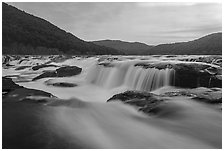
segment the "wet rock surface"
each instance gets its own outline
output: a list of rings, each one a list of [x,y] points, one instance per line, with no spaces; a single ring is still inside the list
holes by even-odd
[[[100,57],[98,60],[99,63],[104,62],[111,62],[115,60],[119,60],[119,57]]]
[[[20,66],[15,69],[16,70],[21,70],[31,67],[29,66]]]
[[[35,71],[36,70],[42,69],[40,68],[53,67],[58,67],[58,66],[50,64],[43,64],[41,65],[34,66],[31,68]]]
[[[20,64],[24,61],[29,61],[29,59],[26,59],[29,57],[22,59],[19,61],[19,65]]]
[[[175,71],[175,86],[187,88],[206,87],[217,87],[221,88],[222,86],[222,82],[221,77],[222,71],[221,67],[217,66],[213,66],[209,64],[199,63],[195,63],[191,62],[187,63],[188,62],[183,63],[179,62],[178,63],[174,62],[148,62],[144,63],[139,63],[134,65],[145,69],[152,68],[156,68],[160,70],[168,68],[170,69],[174,69]]]
[[[167,92],[161,95],[162,96],[170,97],[179,96],[184,96],[191,97],[192,99],[206,103],[213,104],[217,104],[222,103],[222,89],[220,88],[212,88],[198,87],[200,88],[190,89],[183,89],[173,92]]]
[[[3,77],[2,78],[2,91],[3,95],[2,93],[3,96],[9,92],[19,88],[23,88],[23,87],[18,85],[13,82],[11,78]]]
[[[64,66],[66,67],[61,67],[57,69],[54,71],[49,72],[49,71],[42,74],[34,78],[33,77],[33,81],[44,78],[51,77],[67,77],[77,75],[81,73],[82,69],[76,66]]]
[[[151,126],[147,127],[150,133],[145,133],[143,129],[139,130],[139,125],[142,118],[136,118],[135,114],[129,116],[133,119],[137,121],[133,124],[127,122],[127,114],[125,110],[127,106],[122,107],[119,113],[113,105],[119,106],[124,104],[114,103],[104,105],[104,103],[87,102],[74,100],[64,100],[55,98],[52,94],[39,90],[23,88],[12,81],[16,79],[18,73],[22,73],[21,77],[28,78],[23,70],[12,74],[10,68],[10,73],[8,77],[12,77],[13,80],[3,76],[3,91],[8,92],[3,94],[2,111],[2,136],[3,148],[14,148],[18,149],[29,148],[63,148],[91,148],[96,146],[88,146],[85,140],[74,139],[66,136],[63,130],[67,128],[63,122],[60,126],[57,119],[67,120],[68,117],[75,121],[73,126],[69,121],[68,125],[74,127],[80,124],[82,131],[74,131],[80,133],[84,133],[89,129],[84,127],[88,124],[90,130],[93,129],[94,124],[100,128],[98,132],[102,132],[102,128],[106,133],[99,133],[105,136],[108,134],[109,138],[117,133],[117,141],[124,140],[133,132],[137,134],[140,132],[152,137],[157,136],[150,128]],[[187,62],[187,67],[180,65],[179,67],[182,74],[179,78],[183,83],[179,83],[180,87],[195,87],[195,83],[191,85],[191,81],[188,81],[193,73],[192,79],[196,75],[203,79],[208,74],[208,79],[203,81],[209,83],[209,88],[202,87],[189,89],[180,89],[176,87],[174,91],[168,90],[168,92],[157,95],[153,93],[136,91],[127,91],[113,96],[107,102],[114,102],[119,101],[132,106],[136,109],[148,115],[148,117],[144,115],[144,119],[148,119],[143,124],[150,122],[156,127],[162,127],[161,132],[168,130],[173,136],[180,135],[192,138],[197,138],[201,141],[209,139],[205,144],[211,144],[215,147],[221,148],[221,137],[220,133],[222,129],[216,126],[221,126],[221,110],[218,110],[218,118],[213,112],[214,106],[221,106],[222,100],[222,92],[221,88],[214,88],[214,78],[222,80],[221,70],[217,67],[207,66],[208,65],[197,67],[191,67]],[[69,78],[64,79],[54,79],[48,84],[52,86],[69,87],[77,86],[75,83],[66,82]],[[151,65],[153,69],[156,65],[159,69],[173,68],[172,64],[164,63]],[[58,77],[56,70],[51,72],[49,71],[44,72],[42,77]],[[124,114],[120,120],[114,121],[110,116],[115,114],[115,117],[119,117]],[[70,71],[65,69],[61,73],[62,77],[67,76]],[[134,137],[137,135],[131,135],[134,141],[138,139],[150,140],[142,137]],[[65,113],[70,113],[74,111],[77,113],[71,115],[69,114],[63,117],[57,116]],[[120,122],[125,128],[122,129],[115,124]],[[123,137],[121,137],[120,132],[128,130]],[[29,73],[36,75],[38,73],[29,69]],[[105,107],[112,105],[111,112]],[[196,69],[192,74],[187,72],[192,69]],[[32,83],[42,84],[43,80]],[[92,115],[90,116],[77,116],[79,112],[82,115]],[[90,109],[96,106],[89,113],[86,109]],[[42,55],[36,59],[45,59]],[[92,97],[91,101],[95,99],[92,94],[88,97]],[[87,131],[86,138],[89,138],[89,131]],[[31,63],[24,61],[23,65]],[[113,134],[107,131],[113,129]],[[161,139],[155,140],[160,144]],[[131,114],[131,107],[127,107]],[[199,85],[202,85],[202,82],[199,79]],[[168,142],[170,138],[165,135],[164,138],[168,138]],[[106,110],[103,112],[97,112],[97,111]],[[136,127],[129,127],[136,124]],[[99,92],[100,95],[105,92]],[[183,140],[183,144],[187,143]],[[65,107],[70,108],[65,110]],[[172,134],[173,131],[177,132]],[[29,55],[27,58],[31,58]],[[212,110],[209,110],[211,106]],[[83,120],[84,124],[81,123]]]
[[[107,100],[107,102],[118,101],[120,101],[126,104],[132,105],[138,108],[139,111],[142,111],[147,114],[153,114],[153,111],[156,111],[156,107],[157,109],[161,103],[163,103],[165,99],[162,98],[152,93],[139,91],[126,91],[126,92],[114,95],[114,96]]]
[[[166,104],[169,104],[169,101],[166,101],[173,98],[171,97],[181,97],[179,96],[190,98],[193,102],[193,100],[202,102],[208,104],[221,104],[222,102],[222,92],[221,88],[212,88],[198,87],[200,88],[190,89],[177,89],[173,91],[169,91],[158,95],[148,92],[136,91],[127,91],[123,93],[120,93],[115,95],[106,101],[109,102],[120,101],[126,104],[128,104],[137,107],[138,110],[150,115],[157,114],[159,113],[157,112],[163,112],[161,111],[166,110],[167,106]]]
[[[48,82],[46,80],[45,84],[48,86],[52,86],[61,87],[74,87],[79,86],[77,84],[65,82],[54,82],[56,83]]]
[[[45,72],[38,76],[32,79],[32,81],[33,81],[44,78],[53,77],[57,77],[57,75],[55,71],[50,72],[50,71],[46,72]]]
[[[114,64],[107,62],[103,62],[105,63],[101,63],[97,64],[105,67],[114,67]]]
[[[11,78],[2,77],[2,90],[3,94],[2,96],[3,102],[17,102],[27,100],[33,101],[37,101],[38,99],[35,99],[35,97],[38,97],[40,101],[41,100],[44,100],[46,98],[50,98],[55,97],[51,94],[40,90],[32,89],[25,88],[14,83]]]
[[[197,62],[201,62],[208,63],[220,66],[221,68],[222,64],[222,56],[218,55],[213,55],[211,56],[202,56],[190,58],[186,58],[180,59],[178,59],[182,61]]]
[[[3,102],[18,102],[22,101],[35,102],[45,102],[46,99],[54,97],[52,94],[39,90],[23,88],[20,88],[16,89],[8,93],[3,98]]]

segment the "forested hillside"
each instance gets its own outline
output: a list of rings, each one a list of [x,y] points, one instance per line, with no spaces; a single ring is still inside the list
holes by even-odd
[[[56,26],[45,20],[27,13],[5,3],[2,3],[2,36],[3,54],[124,54],[112,48],[103,47],[93,44],[94,43],[84,41],[69,33],[61,29]]]
[[[146,50],[148,50],[152,48],[154,46],[147,45],[143,43],[137,42],[128,42],[117,40],[102,40],[98,41],[94,41],[92,42],[98,45],[103,46],[104,46],[116,49],[121,51],[128,55],[138,55],[145,54]]]
[[[166,54],[185,55],[193,54],[197,55],[213,55],[222,54],[222,33],[215,33],[211,34],[195,40],[187,42],[174,43],[170,44],[164,44],[158,45],[146,51],[145,50],[145,54],[159,54],[157,55]]]

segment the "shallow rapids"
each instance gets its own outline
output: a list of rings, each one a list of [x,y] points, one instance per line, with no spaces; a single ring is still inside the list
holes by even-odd
[[[133,66],[133,63],[145,61],[143,57],[136,57],[135,55],[134,59],[126,57],[116,62],[113,67],[105,67],[99,64],[99,57],[81,58],[70,58],[62,62],[50,63],[58,66],[73,65],[83,68],[81,75],[59,78],[43,78],[32,82],[31,79],[43,72],[56,69],[58,67],[50,67],[41,69],[37,71],[28,68],[21,70],[15,70],[15,68],[21,65],[32,65],[42,60],[34,59],[36,60],[28,59],[19,64],[19,60],[10,62],[16,67],[3,69],[3,76],[9,76],[18,84],[27,88],[42,90],[50,93],[59,99],[48,104],[27,104],[23,102],[17,103],[3,103],[3,112],[4,116],[3,121],[4,135],[9,141],[3,143],[11,145],[26,146],[33,148],[81,148],[122,149],[141,148],[154,149],[158,148],[163,149],[172,149],[176,148],[183,149],[188,148],[195,149],[222,148],[222,113],[221,109],[214,105],[203,103],[184,96],[167,97],[155,115],[150,116],[138,111],[136,107],[118,102],[105,102],[114,95],[129,90],[151,91],[153,93],[158,94],[169,91],[176,88],[171,86],[175,77],[175,72],[171,69],[158,70],[154,68],[150,69],[145,69]],[[78,85],[74,87],[57,87],[46,85],[46,83],[67,82]],[[163,56],[159,59],[165,59],[166,61],[173,58],[167,58]],[[21,136],[21,138],[15,138],[15,136]],[[145,59],[152,59],[151,56]]]
[[[76,100],[72,100],[64,106],[64,102],[56,105],[58,109],[54,109],[50,114],[53,114],[55,118],[51,121],[54,124],[58,125],[58,129],[64,138],[69,139],[69,141],[78,140],[91,148],[221,148],[221,115],[219,111],[208,106],[185,98],[178,97],[172,100],[169,100],[162,110],[157,116],[149,117],[140,112],[137,112],[132,106],[127,106],[121,103],[96,103],[80,102]]]

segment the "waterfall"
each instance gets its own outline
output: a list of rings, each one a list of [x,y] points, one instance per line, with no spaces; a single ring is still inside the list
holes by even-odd
[[[170,69],[168,68],[160,70],[155,68],[144,69],[140,67],[135,67],[131,66],[128,70],[127,75],[126,73],[124,84],[131,88],[135,90],[147,91],[151,91],[164,86],[174,85],[174,79],[175,73],[173,69]]]
[[[175,72],[173,69],[165,68],[167,69],[162,69],[160,70],[155,68],[151,68],[145,69],[141,67],[135,66],[132,64],[124,63],[120,63],[118,64],[113,65],[115,66],[106,67],[102,65],[98,65],[94,66],[87,75],[87,81],[94,84],[107,88],[113,88],[118,87],[123,85],[126,86],[132,90],[151,91],[164,86],[174,85],[175,77]]]

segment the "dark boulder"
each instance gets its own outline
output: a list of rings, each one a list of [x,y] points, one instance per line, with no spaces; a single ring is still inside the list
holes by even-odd
[[[14,90],[19,88],[23,88],[23,87],[18,85],[13,82],[11,78],[2,77],[2,86],[3,96],[7,93]]]
[[[119,60],[119,58],[117,57],[110,57],[104,56],[98,59],[99,64],[101,62],[111,62],[115,60]]]
[[[40,90],[30,89],[25,88],[14,83],[11,78],[2,77],[2,82],[3,100],[5,102],[16,102],[21,101],[27,99],[28,99],[28,97],[32,97],[36,96],[41,97],[46,97],[50,98],[54,96],[51,94]],[[32,100],[33,99],[29,98],[30,99]]]
[[[26,59],[27,58],[29,57],[25,57],[26,58],[25,59],[21,59],[19,62],[20,65],[23,61],[29,61],[29,59]]]
[[[213,67],[207,64],[191,63],[187,64],[183,63],[181,64],[177,64],[174,66],[175,74],[175,86],[191,88],[200,87],[222,87],[222,81],[215,76],[216,75],[221,73],[221,68],[219,67]]]
[[[49,86],[63,87],[76,87],[77,85],[77,84],[65,82],[58,82],[54,83],[48,82],[46,80],[45,84]]]
[[[160,70],[168,68],[170,69],[174,69],[175,71],[175,86],[187,88],[206,87],[217,87],[221,88],[222,86],[222,81],[220,75],[222,74],[222,70],[221,67],[212,65],[210,64],[202,63],[188,62],[190,63],[184,62],[171,62],[162,61],[158,62],[148,62],[138,63],[134,65],[140,67],[147,69],[150,68],[155,68]]]
[[[19,88],[14,90],[7,93],[8,94],[3,97],[3,102],[19,102],[23,101],[34,102],[41,103],[46,102],[47,97],[48,98],[50,98],[55,97],[52,94],[39,90],[23,88]]]
[[[51,67],[58,67],[58,66],[50,64],[42,64],[40,65],[39,65],[32,67],[32,70],[36,71],[34,70],[39,70],[40,68]]]
[[[38,76],[32,79],[32,81],[33,81],[44,78],[53,77],[57,77],[57,75],[55,71],[50,72],[50,71],[46,72],[45,72]]]
[[[57,69],[54,71],[49,72],[49,71],[42,74],[34,78],[33,78],[32,82],[33,81],[43,78],[52,77],[67,77],[77,75],[81,73],[82,70],[83,69],[76,66],[64,66],[66,67],[61,67]]]
[[[108,62],[105,62],[97,64],[105,67],[114,67],[114,64]]]
[[[114,95],[113,97],[106,101],[109,102],[116,101],[120,101],[126,104],[132,105],[138,108],[139,111],[142,111],[147,114],[153,114],[153,111],[156,111],[155,107],[156,108],[162,103],[164,99],[152,93],[145,92],[139,91],[126,91],[126,92]]]
[[[3,56],[2,59],[2,63],[5,64],[9,64],[9,63],[11,59],[11,57],[7,55],[5,56]]]
[[[20,66],[15,69],[16,70],[21,70],[31,67],[29,66]]]
[[[76,66],[64,66],[66,67],[62,67],[58,69],[56,69],[57,77],[61,77],[72,76],[80,74],[82,70],[83,69]]]
[[[144,68],[144,69],[153,68],[160,69],[158,70],[169,68],[173,68],[173,64],[168,62],[141,62],[143,63],[138,63],[134,65],[137,66]]]

